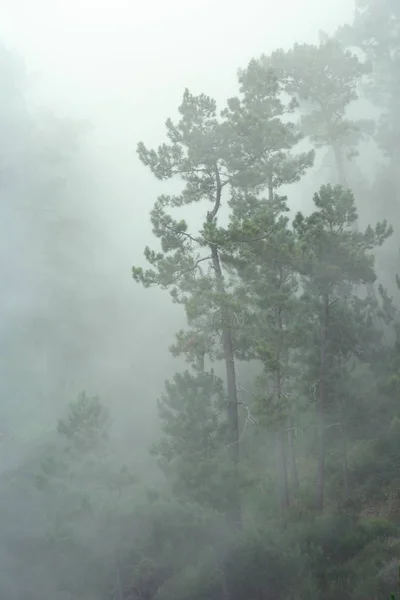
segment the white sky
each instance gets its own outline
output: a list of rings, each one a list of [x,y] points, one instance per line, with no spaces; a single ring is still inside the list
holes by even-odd
[[[37,101],[54,109],[57,114],[88,119],[96,126],[88,155],[92,164],[94,184],[98,189],[87,194],[95,199],[98,217],[102,216],[118,253],[123,261],[122,269],[130,269],[133,260],[132,253],[139,258],[151,232],[148,212],[161,189],[135,156],[137,142],[141,140],[151,147],[163,141],[166,117],[174,117],[186,86],[194,93],[206,93],[216,98],[221,106],[228,97],[237,93],[236,72],[239,67],[245,67],[251,58],[280,47],[289,47],[295,42],[317,42],[319,29],[331,32],[353,15],[353,0],[170,0],[0,0],[0,39],[24,58],[29,71],[35,74],[33,93]]]
[[[81,113],[102,114],[128,110],[137,117],[143,130],[156,118],[162,120],[176,104],[184,86],[222,98],[234,91],[236,67],[244,66],[252,56],[300,41],[314,41],[320,28],[331,31],[353,14],[353,2],[348,0],[219,0],[50,0],[0,0],[0,37],[25,55],[28,66],[41,72],[46,86],[46,99],[52,98],[69,106],[77,106]]]
[[[98,218],[102,217],[117,255],[110,257],[121,268],[121,276],[125,277],[133,262],[141,259],[144,245],[152,241],[148,212],[161,188],[135,156],[137,141],[142,140],[151,147],[163,141],[166,117],[174,117],[186,85],[194,94],[203,92],[216,98],[222,104],[226,98],[237,93],[236,74],[238,67],[245,67],[251,58],[280,47],[289,47],[295,42],[316,42],[320,28],[332,33],[341,23],[352,18],[354,2],[348,0],[177,0],[0,0],[0,39],[24,57],[29,70],[39,75],[34,88],[35,97],[62,114],[90,119],[96,128],[89,152],[93,173],[93,183],[98,189],[87,194],[95,199]]]

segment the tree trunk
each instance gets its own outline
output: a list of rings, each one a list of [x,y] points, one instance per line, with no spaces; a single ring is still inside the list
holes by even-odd
[[[290,502],[288,480],[288,476],[286,452],[284,429],[280,428],[276,435],[277,437],[277,445],[278,467],[278,476],[280,492],[279,496],[280,500],[280,508],[282,512],[286,511],[289,508]]]
[[[222,332],[224,357],[226,372],[228,403],[228,442],[231,460],[234,470],[234,478],[235,478],[231,508],[231,518],[236,526],[240,528],[241,518],[241,513],[240,496],[238,483],[239,451],[239,427],[236,373],[231,330],[229,320],[229,315],[223,304],[221,308],[222,314]],[[212,260],[215,272],[217,283],[217,288],[223,298],[225,291],[219,257],[217,247],[211,248],[212,256]]]
[[[295,433],[293,419],[289,416],[288,423],[288,435],[289,457],[290,471],[292,488],[294,493],[297,493],[299,485],[298,473],[296,460],[295,441]]]
[[[286,439],[284,428],[287,425],[281,425],[278,434],[278,454],[280,458],[279,472],[280,488],[280,502],[281,510],[284,511],[289,507],[290,501],[288,475],[286,447]],[[277,325],[279,332],[279,340],[276,347],[276,351],[277,367],[275,371],[275,381],[277,404],[279,408],[282,404],[282,376],[281,369],[282,347],[283,326],[282,317],[282,307],[278,306],[275,316]],[[282,271],[280,269],[279,277],[278,290],[280,291],[282,287],[283,277]],[[270,182],[272,189],[272,175]]]
[[[341,149],[337,143],[332,143],[332,146],[334,154],[336,167],[337,170],[338,182],[343,188],[348,189],[349,186],[345,169],[344,162]]]
[[[227,413],[228,419],[228,446],[233,469],[233,485],[230,509],[230,521],[233,526],[241,528],[241,508],[239,484],[239,426],[236,372],[233,345],[231,325],[229,312],[224,302],[224,298],[226,293],[219,255],[218,248],[215,244],[210,244],[211,256],[213,266],[216,280],[216,287],[219,294],[222,299],[221,308],[221,322],[223,349],[226,372],[228,403]],[[207,218],[208,222],[213,222],[219,210],[221,201],[222,187],[218,168],[216,165],[216,198],[213,210],[207,214]]]
[[[345,496],[345,500],[348,500],[350,496],[349,482],[349,478],[348,473],[349,472],[348,465],[348,460],[347,439],[347,435],[345,429],[343,425],[341,425],[342,440],[343,458],[343,472],[344,480]]]
[[[274,198],[273,178],[273,176],[271,172],[268,176],[268,198],[270,202],[272,202]]]
[[[206,352],[203,351],[199,352],[196,358],[197,358],[196,368],[200,373],[204,373],[205,371],[205,353]]]
[[[283,426],[280,426],[277,435],[277,445],[278,467],[278,476],[280,491],[280,507],[283,512],[289,507],[290,500],[289,498],[288,477],[287,460],[286,451],[285,436]],[[282,399],[281,388],[282,384],[281,377],[281,371],[279,363],[280,359],[280,350],[278,347],[278,366],[275,372],[275,386],[276,388],[275,393],[277,400],[277,406],[280,407]],[[279,310],[278,312],[278,324],[282,330],[282,325]]]
[[[323,298],[323,312],[321,326],[320,370],[319,393],[317,404],[318,434],[319,441],[318,458],[318,464],[316,488],[316,499],[315,503],[317,509],[322,511],[324,506],[325,469],[325,415],[326,393],[327,357],[328,326],[329,316],[329,298],[326,294]]]

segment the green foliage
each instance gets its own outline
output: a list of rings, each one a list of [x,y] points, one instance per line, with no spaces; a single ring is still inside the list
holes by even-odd
[[[271,71],[266,72],[262,78],[256,64],[250,63],[248,69],[240,73],[239,80],[241,87],[242,98],[231,98],[222,114],[227,120],[226,126],[231,134],[233,141],[231,167],[235,175],[233,181],[234,186],[240,189],[252,189],[260,192],[267,188],[271,200],[274,191],[283,185],[297,182],[314,161],[314,150],[294,155],[291,151],[303,137],[296,124],[284,118],[295,111],[296,103],[292,101],[285,105],[282,100],[282,81]]]
[[[354,230],[353,225],[357,218],[353,194],[339,186],[325,185],[314,197],[314,203],[317,210],[308,217],[304,217],[301,213],[297,214],[294,223],[294,228],[298,234],[303,253],[303,260],[300,264],[303,272],[312,276],[321,294],[331,294],[341,282],[356,284],[373,282],[376,276],[373,270],[374,257],[371,251],[375,247],[382,245],[391,234],[393,230],[386,222],[377,223],[374,229],[369,226],[363,234]]]
[[[360,0],[358,4],[353,24],[340,28],[337,35],[345,44],[360,48],[365,54],[367,59],[373,70],[364,87],[368,97],[378,106],[385,109],[378,122],[376,139],[383,152],[389,157],[398,154],[398,138],[400,122],[397,107],[397,101],[400,88],[399,66],[400,30],[399,26],[400,20],[397,3],[390,0]]]
[[[166,120],[167,141],[152,150],[138,143],[138,158],[159,181],[178,180],[181,192],[159,195],[149,215],[159,249],[145,248],[146,269],[136,265],[132,270],[133,279],[148,289],[155,285],[169,291],[172,301],[183,306],[188,327],[179,329],[169,351],[190,366],[167,381],[158,402],[160,432],[150,451],[164,477],[150,489],[141,486],[117,455],[110,413],[98,398],[82,394],[69,407],[35,467],[39,517],[44,520],[43,535],[33,539],[45,562],[55,569],[62,589],[80,599],[87,593],[106,600],[202,600],[213,598],[280,600],[358,600],[387,598],[397,577],[400,514],[398,465],[400,458],[398,399],[400,390],[399,335],[397,303],[380,283],[376,296],[365,297],[363,285],[375,283],[380,274],[377,252],[394,233],[386,219],[362,228],[347,175],[362,140],[374,133],[374,122],[349,116],[364,92],[384,111],[377,123],[375,140],[390,162],[377,180],[379,199],[395,203],[397,174],[399,12],[393,3],[364,0],[351,27],[343,28],[333,40],[322,33],[319,45],[298,44],[252,61],[238,75],[239,90],[220,113],[213,98],[184,91],[177,121]],[[280,196],[282,186],[296,185],[313,166],[317,150],[326,147],[334,156],[337,174],[314,194],[312,212],[291,214],[292,191]],[[61,139],[66,156],[73,152],[81,125],[55,121],[47,114],[36,130],[39,139],[47,130],[53,167],[62,157],[57,151]],[[355,45],[367,53],[365,62],[346,47]],[[306,140],[313,145],[306,152],[298,149]],[[361,218],[370,217],[361,205]],[[220,375],[222,359],[226,374]]]
[[[161,421],[162,437],[152,450],[169,479],[177,496],[192,501],[221,510],[229,504],[229,469],[226,463],[226,426],[221,416],[224,411],[226,404],[222,381],[211,372],[203,372],[193,375],[187,371],[182,374],[176,374],[172,382],[166,382],[165,392],[158,402],[158,410]]]
[[[298,287],[298,281],[296,276],[297,248],[294,232],[290,230],[285,199],[277,197],[273,200],[260,200],[254,204],[253,198],[247,196],[234,203],[229,231],[233,232],[244,231],[251,221],[253,230],[253,241],[238,246],[229,254],[224,254],[222,258],[229,267],[235,270],[238,280],[235,291],[237,305],[241,307],[242,320],[235,336],[237,354],[242,358],[249,360],[260,360],[263,366],[263,373],[256,385],[264,391],[258,398],[257,413],[264,415],[271,426],[282,420],[282,416],[287,416],[288,409],[284,394],[288,384],[282,385],[283,381],[288,379],[290,353],[298,343],[298,328],[296,324],[295,312],[298,301],[296,294]],[[282,380],[277,386],[276,377]],[[267,385],[271,377],[272,383]],[[278,411],[282,415],[278,419]]]
[[[101,403],[98,397],[88,397],[85,392],[82,392],[76,401],[70,403],[67,418],[59,420],[57,430],[60,435],[65,437],[78,451],[82,452],[95,449],[107,441],[110,422],[109,412]]]
[[[285,535],[260,531],[247,531],[240,536],[230,550],[226,560],[226,572],[227,588],[232,598],[239,599],[248,594],[252,597],[261,596],[265,598],[286,598],[298,588],[299,592],[303,586],[302,578],[306,575],[307,567],[307,559],[301,555],[299,546],[289,547],[286,543]]]
[[[368,120],[350,120],[346,113],[348,106],[358,98],[357,85],[360,80],[368,71],[366,65],[362,64],[355,54],[344,50],[337,41],[326,36],[322,36],[319,46],[296,43],[290,51],[276,50],[270,57],[264,56],[258,61],[259,67],[267,71],[271,69],[281,78],[285,91],[298,102],[302,111],[301,126],[305,135],[309,136],[315,147],[329,146],[333,148],[337,160],[342,161],[341,153],[343,148],[349,158],[357,154],[356,147],[364,135],[372,132],[373,122]],[[339,172],[344,165],[339,164]],[[341,178],[345,173],[339,173]]]
[[[81,579],[75,582],[73,578],[64,585],[72,592],[79,594],[85,589],[100,590],[104,582],[98,571],[109,566],[110,554],[115,546],[115,526],[109,514],[119,514],[127,500],[131,501],[137,482],[136,478],[126,466],[120,466],[116,460],[109,438],[111,427],[110,414],[98,398],[81,393],[76,400],[70,403],[65,417],[58,422],[57,434],[41,461],[36,477],[36,485],[41,497],[41,513],[46,521],[46,543],[42,551],[43,556],[52,555],[67,569],[76,559],[80,562]],[[96,552],[92,550],[96,540]]]

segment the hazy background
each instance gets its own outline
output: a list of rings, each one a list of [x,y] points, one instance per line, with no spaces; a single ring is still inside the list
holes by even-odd
[[[61,406],[84,388],[120,409],[114,412],[120,416],[121,435],[132,442],[134,451],[147,456],[149,434],[155,426],[155,400],[174,364],[167,349],[182,318],[180,310],[159,298],[163,292],[142,290],[131,281],[130,266],[141,262],[144,244],[152,242],[148,213],[161,187],[139,162],[134,151],[140,139],[150,146],[163,142],[165,118],[175,115],[184,88],[209,94],[222,103],[237,91],[236,72],[254,56],[299,42],[316,42],[321,28],[330,33],[353,16],[353,3],[346,0],[282,0],[278,2],[255,1],[237,2],[202,0],[197,2],[167,1],[14,0],[1,2],[0,38],[9,49],[23,58],[29,75],[27,94],[27,110],[49,109],[60,117],[88,119],[95,128],[84,139],[67,176],[66,199],[72,212],[83,218],[85,230],[85,273],[77,283],[64,281],[64,288],[74,302],[76,331],[61,326],[66,317],[67,295],[51,304],[58,325],[46,343],[42,329],[43,360],[37,363],[34,375],[26,376],[37,355],[33,339],[31,353],[25,361],[16,355],[12,374],[3,376],[1,413],[4,438],[21,441],[14,428],[27,424],[26,442],[31,436],[36,422],[39,436],[46,427],[52,428]],[[4,351],[10,363],[10,346],[5,339],[15,340],[17,328],[23,329],[26,314],[35,316],[42,290],[34,276],[41,258],[36,256],[29,217],[25,214],[15,231],[3,220],[2,248],[4,265],[20,265],[20,275],[13,289],[13,300],[1,309]],[[71,244],[66,250],[68,268],[81,270],[82,258]],[[3,454],[4,467],[15,454],[15,448]],[[64,349],[66,337],[73,336],[72,351]],[[58,370],[51,361],[59,351],[60,357]],[[295,201],[302,202],[301,185],[296,192]],[[12,245],[18,229],[21,243]]]
[[[136,539],[144,541],[137,546],[161,568],[171,560],[172,572],[182,563],[183,582],[192,565],[186,549],[192,544],[207,555],[200,567],[208,564],[208,546],[225,543],[216,528],[199,543],[169,489],[172,480],[163,481],[160,507],[140,483],[151,484],[161,473],[149,451],[152,440],[161,438],[156,400],[164,390],[164,382],[183,367],[168,351],[177,330],[185,325],[183,309],[172,304],[167,292],[154,288],[147,291],[132,281],[131,266],[144,264],[143,249],[154,242],[148,215],[158,195],[174,189],[169,182],[157,182],[135,155],[139,140],[151,148],[164,141],[166,118],[176,119],[184,88],[216,98],[221,109],[229,97],[238,93],[237,72],[254,57],[303,42],[318,43],[320,29],[332,35],[340,25],[353,20],[353,0],[197,0],[147,0],[0,0],[0,473],[0,600],[71,600],[64,590],[104,588],[105,598],[117,597],[106,590],[120,575],[120,558],[127,569],[126,581],[136,582]],[[38,476],[58,452],[63,456],[65,440],[57,434],[57,421],[81,391],[98,396],[111,413],[116,431],[99,462],[70,454],[72,477],[50,469],[47,489]],[[376,384],[361,371],[345,391],[345,398],[354,397],[355,428],[349,445],[361,473],[387,473],[399,454],[396,431],[373,444],[381,402],[396,414],[397,397],[375,394],[387,371]],[[255,477],[246,499],[252,519],[268,522],[275,504],[274,441],[263,427],[252,430],[243,463]],[[381,156],[375,141],[360,144],[361,153],[349,169],[363,225],[380,219],[381,199],[387,199],[386,214],[397,204],[387,176],[373,178]],[[295,185],[287,189],[290,209],[307,211],[312,205],[312,195],[334,170],[324,149],[318,154],[315,166]],[[314,487],[314,452],[300,419],[298,449],[307,493]],[[393,285],[398,263],[398,235],[377,261],[377,272]],[[349,117],[371,116],[379,112],[365,95],[349,109]],[[253,383],[252,365],[235,363],[239,392],[247,398],[246,377]],[[336,445],[329,455],[335,468],[327,483],[337,488],[341,471]],[[135,476],[121,496],[120,467],[124,463]],[[267,582],[277,578],[273,553],[259,564],[270,562],[270,573],[259,575]],[[80,497],[89,498],[89,512],[72,514]],[[371,420],[358,447],[358,423]],[[370,581],[369,562],[356,581]],[[341,537],[335,523],[322,535]],[[244,553],[232,567],[240,571]],[[376,181],[374,190],[368,189],[367,178]],[[74,139],[85,121],[88,129]],[[26,77],[18,62],[19,57],[25,65]],[[149,510],[142,518],[142,502]],[[377,474],[373,485],[382,488]],[[321,563],[328,573],[332,563]],[[372,549],[371,562],[380,552]],[[354,414],[349,403],[349,424]],[[279,560],[287,557],[278,549]]]

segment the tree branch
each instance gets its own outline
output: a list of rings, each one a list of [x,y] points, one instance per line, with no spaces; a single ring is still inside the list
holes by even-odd
[[[212,258],[211,256],[207,256],[201,258],[197,260],[193,266],[189,268],[178,273],[167,285],[173,285],[177,281],[183,276],[195,270],[198,266],[201,263]]]

